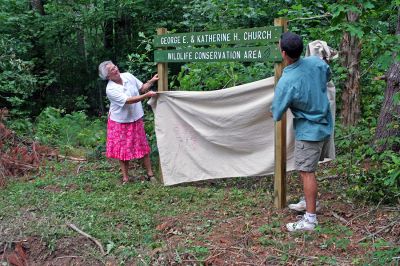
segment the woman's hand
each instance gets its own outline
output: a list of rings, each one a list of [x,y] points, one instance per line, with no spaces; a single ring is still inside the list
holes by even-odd
[[[158,74],[155,74],[151,79],[149,82],[151,82],[153,84],[159,80],[159,78]]]
[[[143,95],[147,98],[152,97],[153,97],[157,95],[157,93],[153,91],[149,90],[151,91],[149,91]]]
[[[152,85],[153,86],[159,79],[158,74],[155,74],[152,78],[145,83],[144,83],[140,89],[140,92],[143,93],[143,94],[148,92]],[[148,96],[151,97],[153,96]]]

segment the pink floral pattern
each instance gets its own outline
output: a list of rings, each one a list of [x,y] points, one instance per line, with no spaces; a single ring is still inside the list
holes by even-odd
[[[141,158],[150,152],[150,148],[147,140],[146,135],[144,128],[143,120],[141,119],[131,123],[119,123],[108,119],[107,130],[106,155],[109,158],[113,158],[121,160],[128,160]]]

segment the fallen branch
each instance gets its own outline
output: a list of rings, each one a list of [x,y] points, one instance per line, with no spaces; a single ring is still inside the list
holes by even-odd
[[[329,176],[318,178],[318,181],[321,181],[340,178],[342,177],[338,175],[332,175],[330,176]]]
[[[23,169],[26,170],[30,170],[37,169],[37,166],[31,165],[31,164],[16,162],[18,161],[13,161],[7,158],[2,157],[4,158],[2,158],[4,164],[4,162],[7,163],[9,165],[13,165],[14,167],[18,167]]]
[[[82,256],[63,256],[55,258],[55,260],[69,258],[78,258]]]
[[[4,244],[4,249],[2,255],[1,260],[4,260],[6,252],[7,247],[7,243],[5,241]]]
[[[304,17],[296,18],[289,20],[289,22],[299,20],[309,20],[323,18],[327,17],[331,17],[333,15],[329,13],[325,13],[325,14],[319,16],[309,17]]]
[[[383,76],[378,76],[373,78],[373,80],[377,81],[378,80],[382,80],[387,81],[387,76],[385,75],[381,75]]]
[[[211,255],[204,260],[204,261],[206,264],[213,259],[214,259],[223,254],[227,252],[225,251],[221,251],[223,252],[218,253],[215,255]]]
[[[357,217],[352,218],[349,222],[346,223],[346,226],[350,224],[352,224],[352,222],[356,219],[368,214],[374,211],[378,210],[378,209],[382,202],[384,198],[382,198],[375,208],[371,209],[366,212],[356,216]]]
[[[399,212],[400,210],[400,208],[396,207],[383,207],[382,209],[386,210],[384,211],[388,211]]]
[[[87,161],[87,159],[85,158],[81,158],[73,157],[69,156],[57,155],[58,158],[65,159],[73,161]]]
[[[347,225],[348,223],[348,221],[342,217],[340,216],[336,213],[332,211],[332,213],[331,211],[332,215],[343,223]]]
[[[393,222],[377,231],[376,232],[369,235],[357,241],[357,243],[359,243],[369,238],[373,237],[383,231],[386,230],[386,229],[391,227],[400,222],[400,219],[394,221]]]
[[[81,164],[80,163],[76,171],[76,175],[78,175],[80,170],[83,165]]]
[[[318,259],[318,257],[312,256],[304,256],[298,255],[291,253],[287,252],[274,248],[272,249],[278,252],[278,253],[285,254],[289,256],[290,256],[303,259],[308,260],[313,260]]]
[[[106,254],[102,245],[97,239],[86,233],[82,231],[73,224],[67,224],[70,228],[82,235],[88,238],[94,242],[99,248],[102,255],[105,256]]]

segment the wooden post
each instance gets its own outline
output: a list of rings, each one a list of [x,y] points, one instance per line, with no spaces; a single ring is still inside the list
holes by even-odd
[[[275,122],[275,159],[274,182],[274,202],[276,207],[280,209],[284,208],[286,205],[286,112],[280,121]],[[285,66],[284,62],[280,62],[282,63],[275,64],[275,87],[282,74],[283,70]],[[287,31],[287,20],[283,18],[278,18],[274,20],[274,26],[282,26],[284,32]]]
[[[157,70],[159,78],[158,83],[158,91],[168,91],[168,64],[166,63],[158,63],[157,66]],[[167,29],[165,28],[158,28],[157,31],[157,35],[162,35],[167,33]]]
[[[168,64],[166,63],[158,63],[157,66],[157,72],[159,77],[158,84],[158,90],[159,92],[168,91]],[[167,29],[165,28],[158,28],[157,31],[157,35],[162,35],[167,33]],[[163,183],[163,177],[161,165],[161,162],[159,162],[160,181]]]

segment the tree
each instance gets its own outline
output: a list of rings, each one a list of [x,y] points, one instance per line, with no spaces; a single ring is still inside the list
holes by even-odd
[[[375,135],[375,141],[378,142],[377,149],[378,151],[382,151],[387,148],[396,151],[400,151],[400,143],[391,142],[392,138],[400,136],[400,127],[399,123],[400,119],[400,71],[400,62],[398,59],[398,52],[393,52],[393,63],[386,74],[387,86],[385,91],[384,100],[380,113],[377,127]],[[398,7],[397,26],[395,35],[400,37],[400,7]],[[399,44],[397,41],[398,46],[399,48]]]
[[[345,81],[342,96],[342,105],[343,107],[341,111],[342,123],[345,125],[355,125],[360,117],[360,66],[361,44],[358,37],[347,31],[344,33],[340,48],[340,55],[342,66],[348,69],[348,75]],[[359,14],[353,11],[347,11],[346,21],[351,24],[357,22],[359,18]]]
[[[43,1],[41,0],[31,0],[31,5],[32,9],[38,12],[39,12],[39,14],[43,16],[44,15],[45,15],[44,7],[43,5]]]

